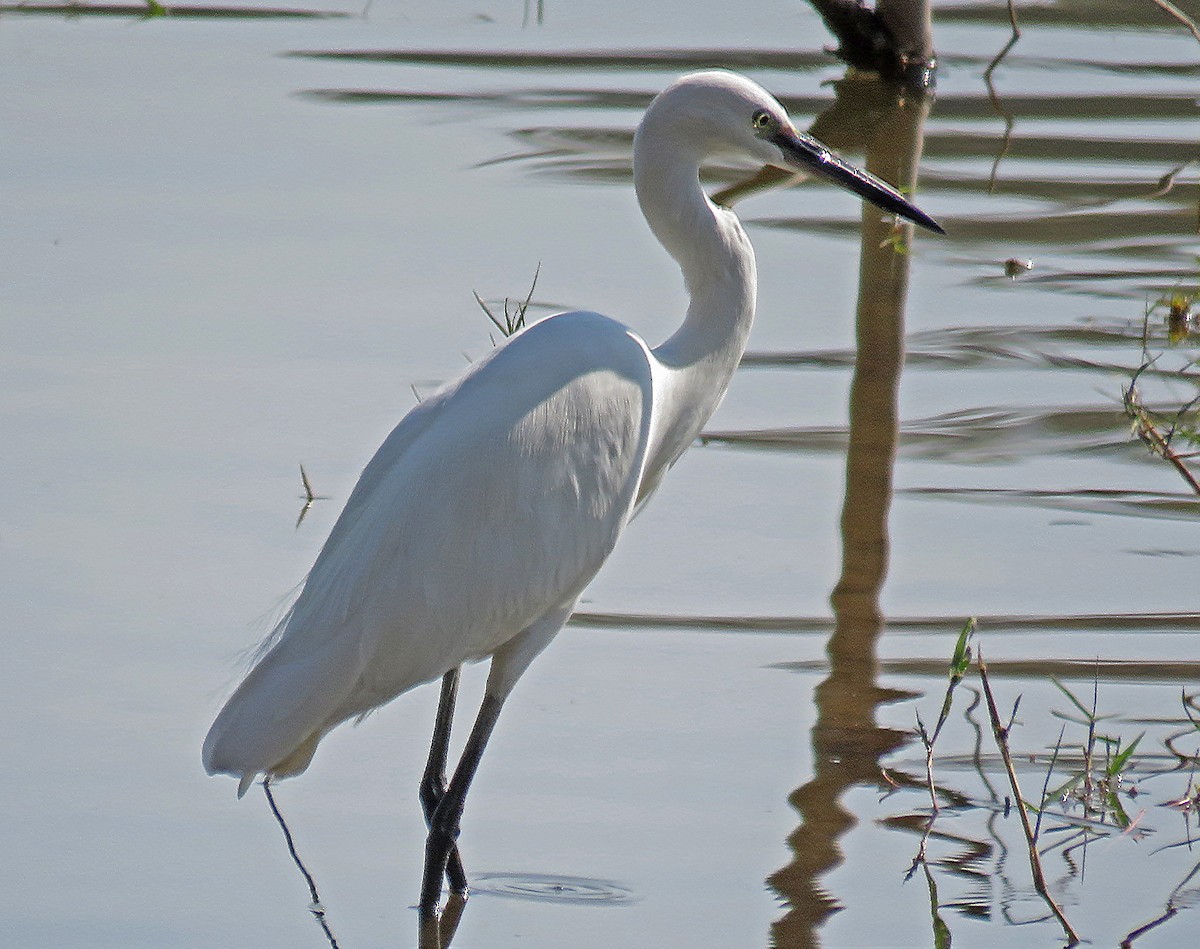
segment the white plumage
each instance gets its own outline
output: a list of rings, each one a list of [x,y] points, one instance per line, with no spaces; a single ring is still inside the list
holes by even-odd
[[[610,552],[633,507],[646,459],[653,393],[649,351],[618,323],[593,313],[572,313],[536,324],[472,368],[456,385],[422,402],[393,431],[366,468],[271,646],[230,699],[209,733],[203,754],[208,771],[235,774],[247,783],[260,773],[281,777],[305,770],[319,739],[331,728],[467,661],[484,659],[552,609],[569,608]]]
[[[708,71],[683,78],[654,99],[634,136],[634,174],[638,201],[655,235],[681,267],[691,302],[682,326],[654,350],[626,327],[597,313],[576,312],[550,317],[515,336],[468,370],[457,383],[418,405],[401,421],[368,464],[294,603],[256,664],[219,713],[203,746],[206,770],[238,777],[242,793],[257,774],[281,778],[306,769],[323,734],[342,722],[364,714],[420,683],[448,676],[465,662],[492,657],[483,707],[449,789],[440,775],[454,694],[451,684],[444,733],[438,725],[425,786],[430,833],[421,905],[423,920],[436,916],[443,872],[457,890],[466,886],[453,844],[466,791],[504,699],[528,664],[565,623],[578,597],[614,548],[623,528],[717,407],[744,350],[755,310],[756,276],[753,250],[735,214],[710,202],[698,182],[700,164],[718,153],[816,171],[892,211],[939,231],[936,224],[887,185],[847,164],[793,127],[780,104],[753,82],[730,73]]]

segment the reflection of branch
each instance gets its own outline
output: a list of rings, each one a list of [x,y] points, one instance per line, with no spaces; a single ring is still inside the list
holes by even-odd
[[[305,880],[311,899],[309,910],[320,926],[331,948],[338,949],[338,944],[330,927],[326,915],[314,878],[303,862],[297,852],[291,832],[276,803],[272,793],[269,779],[265,779],[262,784],[269,807],[283,833],[289,854]]]
[[[1200,863],[1197,863],[1172,891],[1168,899],[1164,913],[1155,919],[1130,932],[1120,944],[1121,949],[1128,949],[1136,939],[1170,919],[1177,914],[1179,910],[1176,901],[1182,889],[1200,870]]]
[[[995,69],[1020,38],[1021,34],[1017,21],[1013,0],[1008,0],[1008,9],[1012,33],[1007,43],[990,63],[986,69],[984,75],[985,80],[990,80],[991,75]]]
[[[1148,199],[1154,199],[1165,196],[1174,187],[1176,176],[1195,162],[1195,158],[1177,166],[1158,179],[1156,190],[1145,196]]]
[[[1002,105],[992,82],[992,74],[1002,60],[1015,45],[1021,35],[1017,22],[1013,0],[1008,0],[1008,9],[1012,31],[1011,37],[985,70],[983,77],[993,109],[1005,120],[1005,130],[1001,148],[994,161],[989,178],[989,193],[993,193],[999,164],[1010,148],[1012,133],[1015,121],[1013,116]]]
[[[1007,741],[1008,729],[1001,723],[989,681],[981,649],[978,656],[978,667],[994,736],[1006,770],[1016,806],[1027,841],[1029,860],[1035,888],[1045,901],[1059,922],[1068,938],[1068,946],[1079,944],[1079,937],[1048,890],[1036,845],[1033,829],[1030,824],[1026,806],[1022,797]]]
[[[1179,910],[1173,906],[1168,906],[1166,910],[1162,915],[1127,934],[1120,944],[1121,949],[1129,949],[1135,940],[1173,917]]]
[[[937,886],[927,863],[921,862],[926,878],[929,891],[934,942],[934,946],[944,946],[949,947],[951,943],[951,932],[939,912],[940,907]]]
[[[538,26],[544,25],[544,0],[537,0],[536,7],[536,22]],[[530,0],[525,1],[522,29],[528,27],[531,18],[530,13],[530,9],[531,5]]]
[[[1172,3],[1167,0],[1150,0],[1161,9],[1178,20],[1185,25],[1196,39],[1200,42],[1200,29],[1195,22],[1182,11]]]

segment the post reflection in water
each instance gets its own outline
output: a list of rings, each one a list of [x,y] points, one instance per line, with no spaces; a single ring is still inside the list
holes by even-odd
[[[885,623],[878,603],[889,559],[888,518],[898,431],[897,393],[904,356],[904,317],[912,227],[863,207],[860,282],[856,319],[857,358],[851,386],[849,437],[842,519],[843,567],[830,599],[836,622],[827,646],[829,673],[815,691],[816,719],[812,732],[814,775],[788,798],[802,822],[787,840],[794,858],[767,881],[785,900],[788,912],[772,926],[771,944],[779,949],[800,949],[820,944],[819,929],[840,907],[835,895],[825,891],[820,879],[844,861],[839,841],[858,821],[840,802],[846,792],[857,785],[884,785],[879,761],[911,739],[906,733],[875,724],[876,707],[907,695],[878,686],[877,643]],[[907,192],[914,189],[922,146],[922,128],[931,101],[926,97],[901,98],[895,88],[862,77],[840,82],[836,103],[818,118],[811,132],[837,150],[865,149],[867,169]]]

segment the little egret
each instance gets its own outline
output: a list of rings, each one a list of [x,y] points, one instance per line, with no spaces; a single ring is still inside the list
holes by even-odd
[[[611,553],[622,531],[719,405],[744,350],[756,308],[756,263],[750,243],[734,212],[710,202],[698,180],[702,162],[722,154],[818,173],[883,208],[940,233],[942,228],[892,187],[848,163],[794,127],[782,106],[758,85],[736,74],[715,71],[686,75],[653,99],[634,137],[635,192],[650,229],[681,268],[691,303],[680,329],[654,349],[623,324],[593,312],[562,313],[531,325],[472,366],[460,380],[410,410],[368,463],[290,610],[264,645],[261,656],[219,713],[203,745],[206,771],[238,776],[241,795],[259,773],[269,781],[304,772],[324,735],[347,719],[360,718],[417,685],[443,678],[429,761],[419,791],[429,830],[419,908],[423,925],[437,918],[444,875],[454,893],[465,893],[467,883],[456,845],[466,794],[505,699],[527,666],[564,625],[581,593]],[[447,749],[460,665],[491,657],[483,703],[453,775],[446,784]]]

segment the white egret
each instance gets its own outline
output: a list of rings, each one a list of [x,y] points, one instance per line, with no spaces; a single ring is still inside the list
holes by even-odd
[[[635,133],[633,165],[637,198],[653,233],[680,266],[691,301],[682,326],[654,349],[628,328],[595,312],[567,312],[533,324],[475,364],[457,382],[413,408],[390,434],[363,472],[293,605],[264,646],[262,655],[217,716],[202,749],[206,770],[240,778],[239,795],[260,773],[271,781],[305,771],[322,737],[339,723],[363,716],[415,686],[442,677],[443,684],[429,760],[419,793],[429,827],[420,908],[423,924],[437,916],[444,875],[454,892],[465,893],[466,879],[455,847],[465,797],[503,704],[520,675],[567,621],[577,599],[612,551],[623,529],[717,408],[744,350],[755,311],[756,269],[752,247],[734,212],[711,203],[698,182],[701,162],[725,154],[821,174],[885,209],[940,233],[942,228],[886,183],[848,164],[793,126],[782,106],[758,85],[739,75],[713,71],[686,76],[655,97]],[[447,748],[460,665],[491,657],[483,703],[450,784],[445,779]]]

